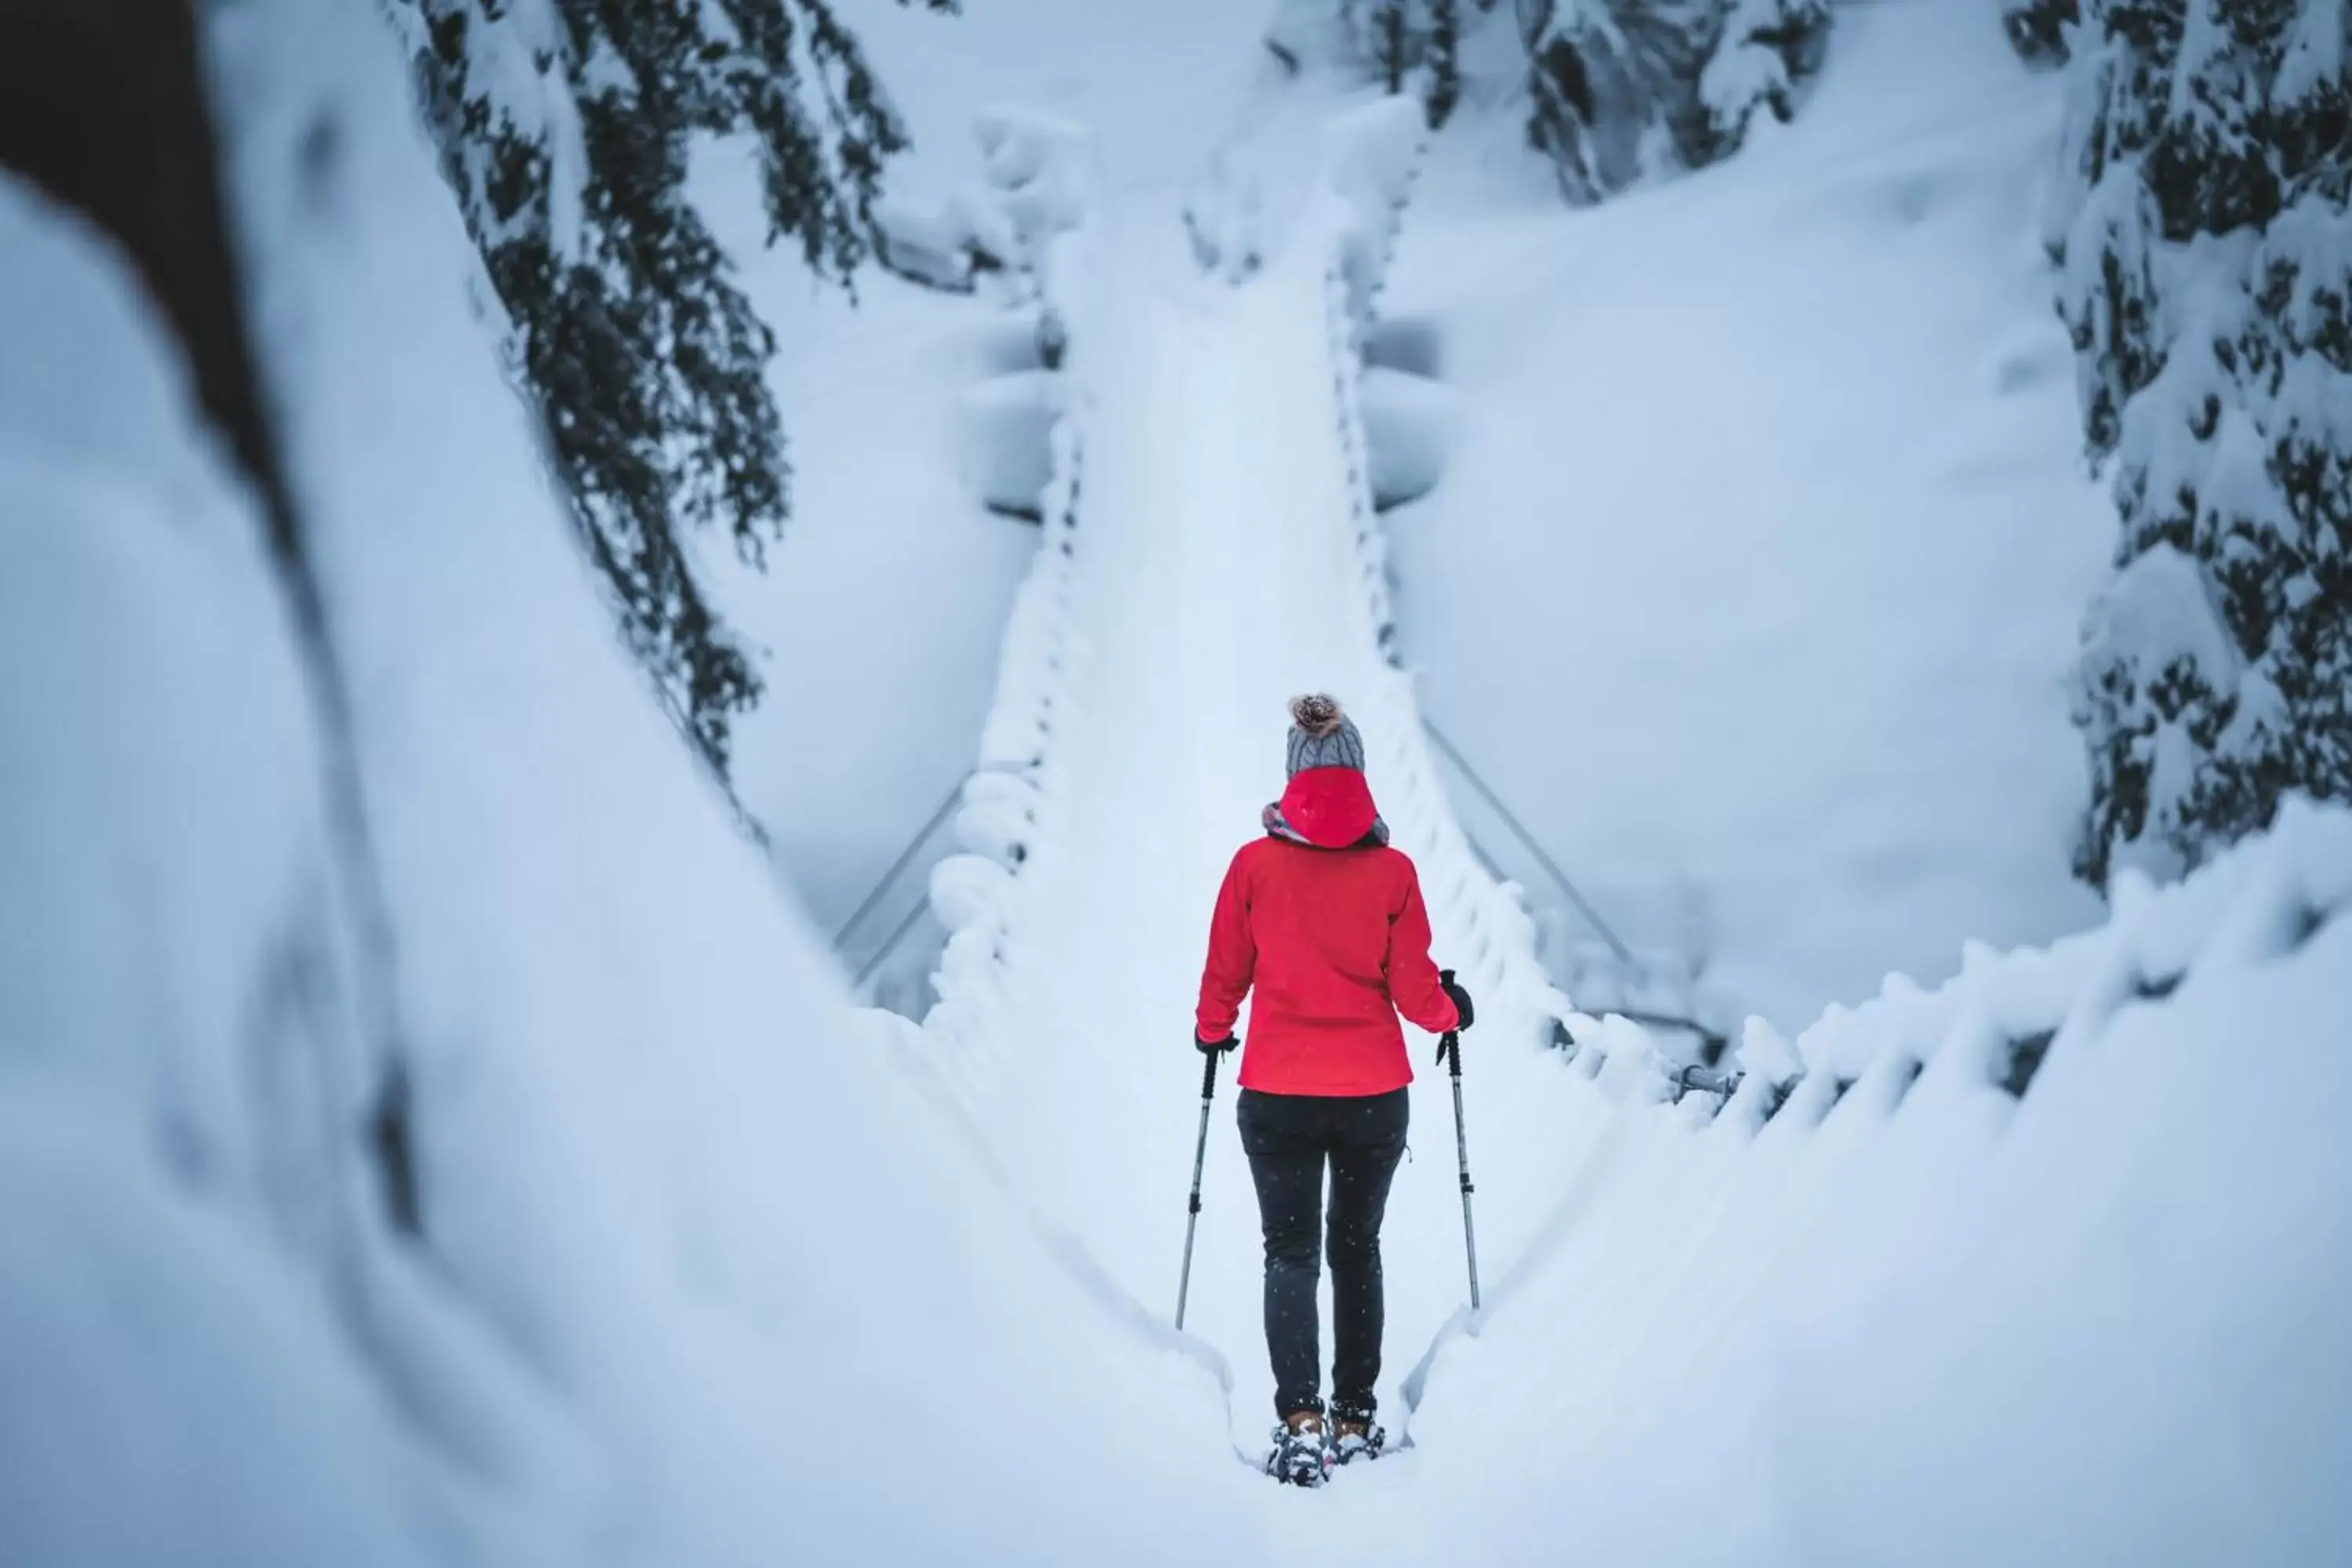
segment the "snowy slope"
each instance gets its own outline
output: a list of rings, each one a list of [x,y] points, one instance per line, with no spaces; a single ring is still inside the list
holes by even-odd
[[[394,1405],[364,1373],[331,1317],[318,1265],[339,1228],[341,1184],[327,1135],[338,1047],[331,1000],[303,982],[336,952],[313,734],[291,638],[245,501],[215,440],[191,426],[184,370],[155,349],[157,328],[122,266],[85,228],[10,176],[0,179],[0,1557],[15,1563],[171,1563],[197,1548],[221,1561],[396,1563],[411,1461]],[[296,1467],[315,1483],[296,1493],[278,1483]]]
[[[1868,995],[1887,971],[1940,978],[1961,940],[2042,941],[2096,918],[2097,901],[2068,879],[2069,839],[2087,787],[2063,685],[2084,606],[2103,574],[2114,522],[2080,462],[2068,350],[2034,234],[2055,147],[2057,85],[2015,62],[1991,0],[1841,6],[1827,67],[1805,111],[1724,165],[1570,213],[1539,190],[1514,194],[1491,115],[1442,136],[1404,234],[1391,311],[1433,323],[1458,405],[1449,475],[1433,496],[1394,515],[1402,630],[1431,712],[1633,942],[1693,951],[1730,1002],[1793,1028],[1826,1003]],[[1542,900],[1560,900],[1490,818],[1471,808],[1465,823]]]
[[[1230,1552],[1216,1520],[1183,1522],[1182,1489],[1223,1456],[1194,1446],[1147,1467],[1147,1434],[1110,1429],[1089,1439],[1120,1482],[1073,1500],[1045,1462],[1087,1399],[1172,1408],[1203,1380],[1059,1266],[965,1157],[837,983],[626,665],[464,293],[469,250],[410,115],[399,54],[370,5],[286,5],[224,18],[215,39],[237,203],[295,472],[344,648],[393,920],[426,1236],[414,1246],[389,1236],[356,1154],[353,1086],[305,1076],[352,1066],[340,972],[313,1013],[274,969],[282,929],[331,924],[316,903],[316,742],[253,521],[186,414],[176,365],[74,226],[8,190],[5,319],[37,350],[5,361],[7,658],[4,1151],[12,1219],[0,1228],[2,1560],[51,1563],[362,1561],[719,1563],[933,1555],[949,1541],[993,1559],[1093,1560],[1140,1514],[1159,1518],[1162,1561]],[[899,1468],[927,1444],[964,1456],[921,1510],[903,1508]]]
[[[2352,816],[2303,809],[2191,883],[2159,895],[2127,886],[2110,926],[2039,952],[1970,951],[1955,982],[1825,1017],[1799,1042],[1812,1070],[1763,1130],[1758,1081],[1707,1124],[1692,1107],[1623,1107],[1597,1093],[1561,1131],[1575,1205],[1508,1273],[1483,1332],[1443,1348],[1414,1422],[1422,1469],[1413,1494],[1379,1498],[1360,1523],[1402,1560],[1514,1563],[1573,1560],[1705,1563],[2341,1562],[2352,1543],[2338,1492],[2352,1448],[2352,1352],[2328,1328],[2352,1302],[2352,1153],[2314,1100],[2352,1017]],[[2049,1051],[2021,1103],[1997,1087],[2021,1041]],[[1441,1494],[1480,1505],[1432,1509]]]

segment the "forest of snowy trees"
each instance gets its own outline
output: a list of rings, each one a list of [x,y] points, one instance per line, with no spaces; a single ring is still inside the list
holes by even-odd
[[[2094,777],[2076,869],[2100,886],[2118,862],[2173,873],[2270,819],[2284,794],[2352,795],[2352,584],[2347,584],[2348,408],[2346,7],[2318,0],[2019,0],[2005,14],[2017,49],[2071,76],[2065,163],[2046,238],[2063,265],[2062,310],[2081,355],[2087,447],[2112,468],[2121,526],[2115,582],[2089,612],[2076,701]],[[867,257],[885,165],[908,137],[853,34],[823,1],[630,8],[401,0],[426,119],[504,318],[510,368],[535,402],[548,455],[623,631],[683,732],[723,780],[733,721],[758,700],[763,673],[714,605],[697,552],[706,535],[756,565],[781,534],[790,503],[785,431],[764,375],[777,344],[686,188],[693,150],[721,142],[756,160],[768,236],[845,286]],[[1738,149],[1759,113],[1788,119],[1827,53],[1831,7],[1812,0],[1327,0],[1361,62],[1444,124],[1464,101],[1474,53],[1571,202],[1592,202],[1654,173],[1710,163]]]
[[[398,0],[428,123],[506,321],[510,365],[532,398],[583,545],[609,589],[621,629],[683,732],[724,781],[733,722],[757,701],[765,678],[712,603],[694,542],[712,531],[756,568],[780,536],[790,507],[785,432],[763,375],[777,345],[686,188],[695,147],[730,140],[758,161],[770,242],[793,243],[814,273],[847,284],[873,249],[873,214],[885,167],[908,137],[852,32],[823,0],[598,8],[541,0]],[[1825,0],[1327,0],[1359,50],[1395,90],[1416,90],[1441,126],[1462,100],[1465,35],[1476,26],[1512,29],[1529,143],[1549,160],[1568,200],[1590,203],[1662,170],[1704,165],[1737,150],[1759,111],[1787,119],[1823,56],[1831,15]],[[957,0],[899,0],[952,13]]]
[[[1424,97],[1433,123],[1443,125],[1464,98],[1465,41],[1475,28],[1508,28],[1515,46],[1500,51],[1525,93],[1528,142],[1551,162],[1563,195],[1579,205],[1596,201],[1652,174],[1706,165],[1738,151],[1759,110],[1787,121],[1824,57],[1832,16],[1827,0],[1336,0],[1358,50],[1377,66],[1393,91],[1411,85]]]
[[[2077,18],[2072,0],[2011,6],[2011,35],[2030,56],[2072,55],[2064,163],[2047,239],[2063,266],[2060,306],[2079,353],[2085,425],[2091,455],[2110,464],[2121,527],[2115,578],[2086,623],[2076,710],[2092,763],[2093,792],[2076,869],[2097,884],[2124,864],[2170,876],[2270,821],[2287,794],[2352,797],[2352,82],[2347,82],[2347,8],[2339,0],[2092,0]]]
[[[2072,74],[2067,165],[2047,238],[2064,264],[2063,310],[2083,358],[2084,421],[2093,458],[2112,461],[2122,531],[2116,581],[2087,622],[2077,705],[2095,777],[2076,868],[2100,885],[2118,860],[2173,872],[2269,819],[2284,793],[2352,794],[2346,543],[2346,66],[2344,7],[2324,0],[2024,0],[2005,13],[2019,52]],[[776,345],[684,188],[689,151],[701,139],[735,138],[758,159],[771,239],[793,243],[814,273],[846,281],[866,258],[884,165],[907,137],[850,33],[820,0],[670,11],[404,0],[429,121],[508,322],[512,363],[538,402],[550,455],[625,634],[684,731],[723,778],[733,719],[757,700],[763,676],[713,606],[696,563],[695,536],[709,531],[756,564],[781,532],[789,502],[784,431],[762,374]],[[1509,62],[1492,96],[1513,105],[1569,201],[1593,202],[1660,171],[1700,166],[1736,152],[1759,112],[1787,120],[1826,55],[1832,10],[1811,0],[1328,0],[1344,37],[1392,91],[1415,91],[1442,127],[1470,90],[1468,57]]]

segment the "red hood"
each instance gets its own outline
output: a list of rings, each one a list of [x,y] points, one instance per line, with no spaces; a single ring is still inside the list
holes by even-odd
[[[1378,815],[1363,773],[1342,765],[1306,769],[1292,776],[1278,804],[1283,819],[1302,837],[1316,847],[1337,849],[1353,846],[1371,831]]]

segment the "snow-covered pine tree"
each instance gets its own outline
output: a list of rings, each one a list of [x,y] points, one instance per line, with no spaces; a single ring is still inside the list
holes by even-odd
[[[1735,0],[1698,79],[1699,100],[1706,113],[1701,141],[1692,163],[1705,163],[1726,157],[1742,146],[1758,110],[1766,110],[1783,123],[1794,117],[1798,89],[1819,69],[1826,49],[1829,21],[1828,0]]]
[[[723,778],[732,717],[756,701],[762,681],[712,606],[693,563],[690,531],[719,524],[743,561],[761,565],[786,515],[789,475],[779,415],[761,377],[774,338],[730,277],[730,263],[686,192],[689,151],[702,138],[740,138],[757,157],[771,242],[793,241],[812,270],[845,280],[867,254],[870,212],[884,162],[907,139],[853,37],[823,0],[650,0],[623,6],[545,0],[398,0],[412,28],[423,99],[448,176],[508,321],[510,359],[533,398],[587,553],[613,592],[623,632],[690,742]],[[930,10],[951,11],[956,0],[921,0]]]
[[[1431,0],[1431,24],[1429,48],[1430,80],[1425,98],[1430,125],[1443,128],[1461,100],[1463,87],[1461,55],[1462,33],[1461,0]]]
[[[1573,203],[1595,202],[1660,169],[1698,167],[1738,150],[1759,108],[1787,121],[1825,54],[1831,15],[1828,0],[1513,0],[1509,16],[1500,16],[1502,0],[1336,0],[1357,48],[1393,92],[1413,84],[1423,98],[1433,125],[1444,125],[1465,95],[1463,46],[1469,32],[1493,15],[1498,26],[1515,26],[1529,106],[1528,140],[1553,163],[1562,192]]]
[[[2090,452],[2113,460],[2120,527],[2116,574],[2087,616],[2075,710],[2091,755],[2093,795],[2075,865],[2085,879],[2103,885],[2118,863],[2171,875],[2269,821],[2286,793],[2352,798],[2352,103],[2343,0],[2089,0],[2075,35],[2065,174],[2051,232],[2063,268],[2060,306],[2077,345]]]
[[[1379,0],[1371,17],[1375,33],[1374,54],[1385,79],[1388,93],[1402,93],[1412,57],[1408,42],[1407,26],[1408,0]]]
[[[1703,166],[1738,150],[1759,107],[1786,121],[1825,54],[1831,15],[1826,0],[1516,0],[1517,23],[1529,64],[1530,142],[1552,160],[1564,195],[1579,204],[1601,199],[1662,168]]]
[[[1432,126],[1443,126],[1460,102],[1463,91],[1461,48],[1466,21],[1494,11],[1501,0],[1337,0],[1339,16],[1360,55],[1375,68],[1390,93],[1400,93],[1411,86],[1423,97]]]
[[[2077,0],[2006,0],[2003,9],[2003,23],[2012,45],[2022,58],[2034,65],[2063,64],[2068,57],[2067,30],[2080,19]]]

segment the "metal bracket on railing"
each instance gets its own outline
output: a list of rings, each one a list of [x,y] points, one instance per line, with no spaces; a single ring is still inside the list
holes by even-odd
[[[1633,1008],[1608,1008],[1601,1011],[1602,1016],[1619,1016],[1651,1029],[1681,1031],[1695,1036],[1700,1042],[1701,1061],[1696,1066],[1709,1068],[1719,1063],[1729,1047],[1728,1037],[1689,1018]]]
[[[1740,1073],[1715,1074],[1695,1065],[1682,1067],[1673,1077],[1675,1103],[1679,1104],[1686,1093],[1695,1090],[1717,1095],[1726,1103],[1736,1091],[1744,1076]]]

